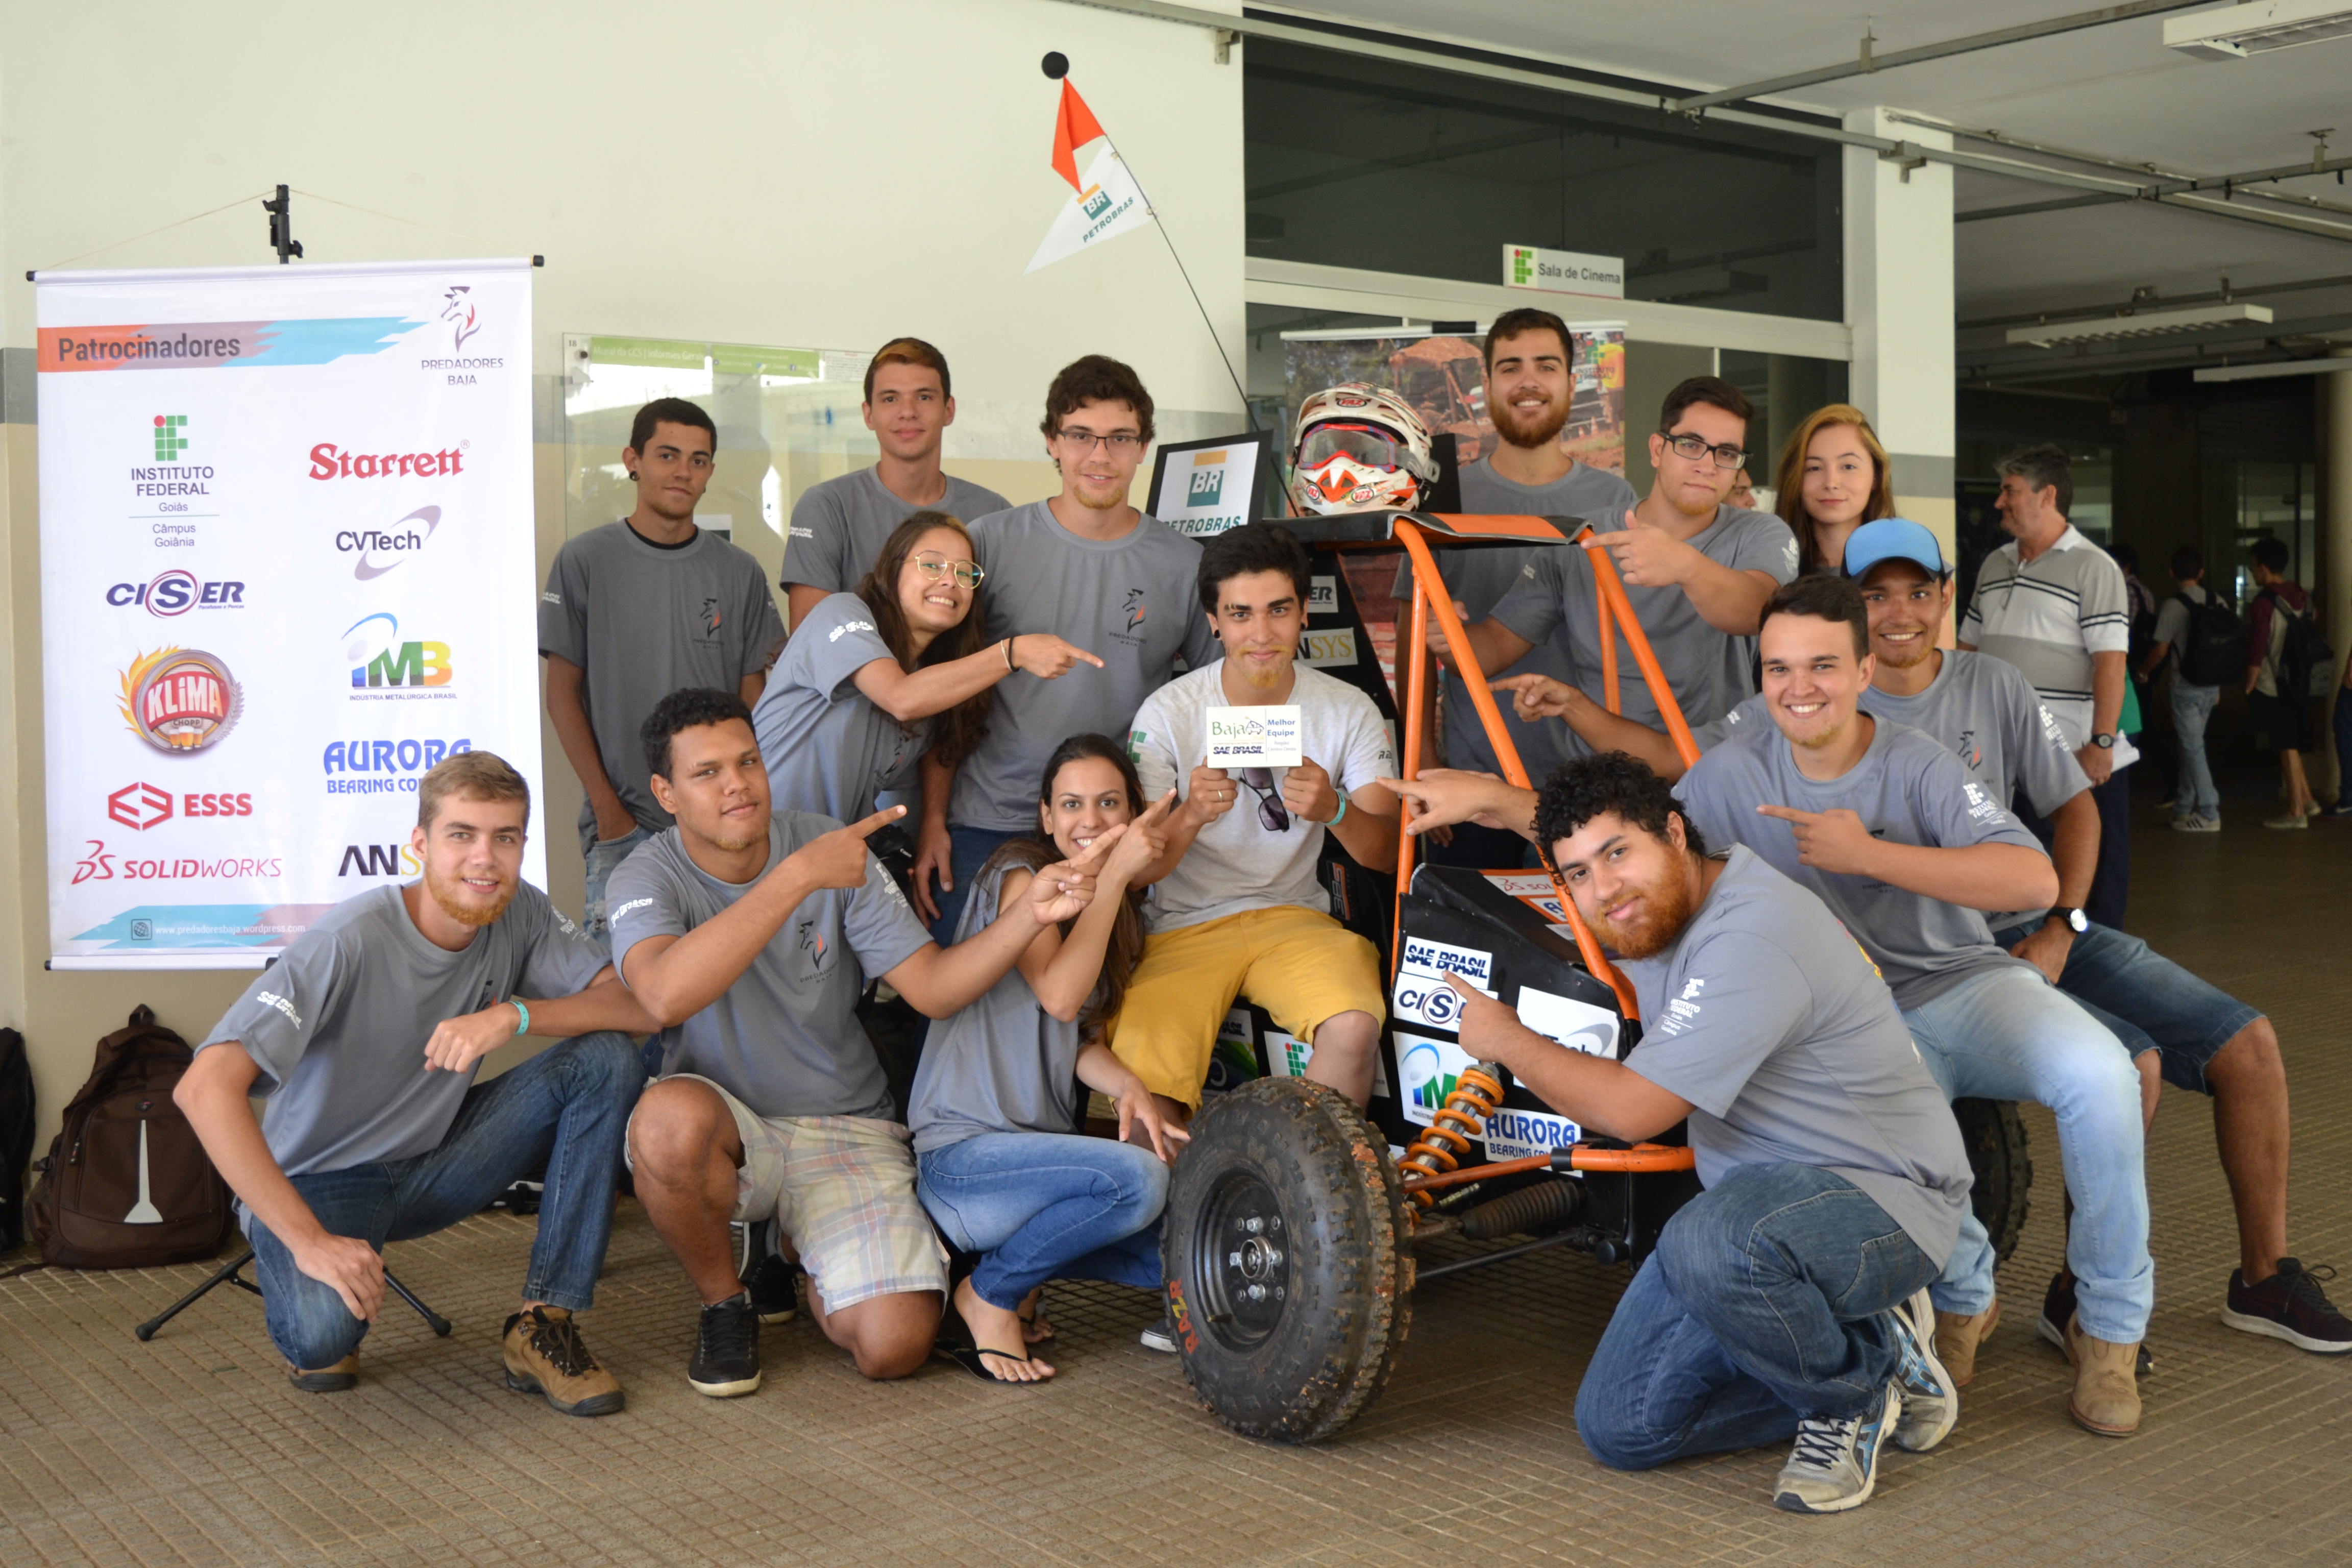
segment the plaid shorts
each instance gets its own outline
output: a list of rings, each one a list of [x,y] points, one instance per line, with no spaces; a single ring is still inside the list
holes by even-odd
[[[777,1217],[830,1313],[884,1294],[947,1290],[946,1253],[916,1194],[917,1169],[908,1129],[895,1122],[849,1116],[761,1118],[720,1085],[698,1075],[675,1074],[709,1086],[730,1109],[744,1150],[732,1219],[745,1223]]]

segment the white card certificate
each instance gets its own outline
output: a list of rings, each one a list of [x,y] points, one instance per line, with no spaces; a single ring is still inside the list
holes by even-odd
[[[1249,767],[1297,767],[1303,762],[1301,710],[1297,704],[1241,707],[1211,707],[1206,710],[1208,743],[1204,765],[1215,768]]]

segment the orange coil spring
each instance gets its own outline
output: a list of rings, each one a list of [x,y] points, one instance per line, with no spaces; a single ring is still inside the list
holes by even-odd
[[[1441,1174],[1456,1169],[1471,1148],[1472,1141],[1482,1137],[1486,1121],[1497,1109],[1505,1092],[1501,1081],[1481,1067],[1465,1068],[1425,1133],[1410,1146],[1400,1166],[1401,1173]],[[1424,1211],[1435,1202],[1433,1194],[1423,1190],[1410,1194],[1414,1204]]]

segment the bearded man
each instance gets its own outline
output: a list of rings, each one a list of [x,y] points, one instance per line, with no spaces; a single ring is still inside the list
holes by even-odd
[[[382,1246],[440,1231],[478,1211],[515,1182],[544,1169],[544,1194],[519,1312],[507,1320],[503,1349],[507,1387],[541,1395],[559,1413],[593,1417],[623,1409],[624,1392],[584,1346],[572,1314],[589,1308],[607,1244],[625,1128],[644,1079],[637,1053],[624,1032],[650,1033],[656,1024],[616,978],[603,949],[520,879],[530,806],[529,784],[496,754],[465,751],[424,775],[409,848],[423,869],[419,881],[372,889],[334,906],[257,978],[198,1047],[173,1096],[233,1192],[256,1258],[268,1331],[297,1390],[341,1393],[357,1384],[357,1346],[377,1317],[384,1289]],[[483,1083],[474,1081],[484,1057],[520,1036],[533,1034],[562,1040]],[[267,1100],[257,1121],[250,1098]]]

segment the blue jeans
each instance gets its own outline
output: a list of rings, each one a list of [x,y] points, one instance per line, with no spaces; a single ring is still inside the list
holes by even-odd
[[[633,851],[655,835],[641,825],[618,839],[593,843],[585,852],[585,886],[583,928],[601,943],[609,942],[609,924],[606,907],[606,889],[611,875]]]
[[[589,1308],[608,1241],[625,1128],[644,1080],[636,1049],[624,1035],[607,1032],[575,1037],[469,1089],[439,1147],[411,1158],[295,1176],[292,1184],[328,1233],[362,1239],[374,1247],[437,1232],[478,1212],[509,1185],[545,1164],[545,1189],[521,1298],[576,1310]],[[281,1354],[299,1369],[325,1369],[352,1352],[369,1330],[331,1288],[301,1273],[287,1246],[256,1217],[247,1223],[270,1336]]]
[[[984,864],[1000,846],[1021,834],[1017,832],[953,825],[950,828],[951,842],[950,873],[954,885],[951,890],[935,891],[935,901],[940,917],[929,926],[933,940],[942,947],[951,945],[970,888]]]
[[[1167,1196],[1168,1168],[1154,1153],[1131,1144],[1075,1134],[983,1133],[919,1154],[918,1195],[942,1232],[959,1250],[984,1254],[971,1277],[974,1291],[990,1304],[1013,1311],[1032,1289],[1054,1278],[1101,1279],[1156,1290],[1161,1287],[1158,1222]]]
[[[1674,1215],[1613,1314],[1579,1389],[1575,1414],[1580,1435],[1596,1460],[1618,1469],[1644,1469],[1688,1456],[1744,1448],[1792,1438],[1801,1415],[1852,1416],[1865,1411],[1895,1374],[1900,1352],[1886,1312],[1934,1279],[1937,1266],[1875,1201],[1841,1176],[1805,1165],[1761,1164],[1738,1167]]]
[[[2173,812],[2177,818],[2194,815],[2219,821],[2221,804],[2206,753],[2205,734],[2219,697],[2219,687],[2199,686],[2176,680],[2170,700],[2179,757],[2179,787]],[[2337,733],[2341,751],[2345,732],[2340,719]]]
[[[2163,1080],[2181,1089],[2210,1095],[2204,1068],[2231,1038],[2263,1015],[2155,952],[2141,939],[2094,923],[2075,937],[2059,982],[2060,989],[2115,1034],[2134,1058],[2149,1050],[2158,1051]],[[2005,948],[2023,940],[2032,928],[2021,927],[1995,936]]]
[[[1979,973],[1903,1016],[1925,1062],[1948,1097],[2027,1100],[2048,1106],[2056,1115],[2066,1188],[2076,1207],[2067,1242],[2067,1263],[2078,1279],[2077,1309],[2084,1331],[2107,1342],[2136,1343],[2143,1339],[2153,1302],[2139,1078],[2130,1057],[2112,1033],[2029,967],[2011,965]],[[1982,1312],[1994,1300],[1994,1248],[1971,1212],[1934,1293],[1937,1308],[1955,1312]]]

